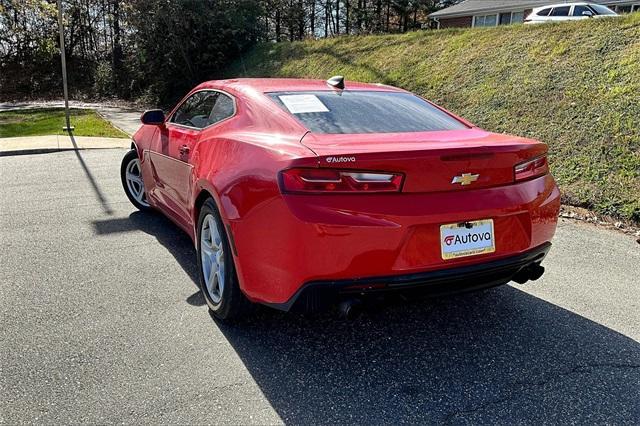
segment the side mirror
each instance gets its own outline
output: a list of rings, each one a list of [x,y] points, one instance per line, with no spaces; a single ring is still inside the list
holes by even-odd
[[[148,110],[143,113],[141,117],[141,123],[148,125],[163,125],[165,121],[165,116],[163,111],[159,109],[153,110]]]
[[[593,12],[587,10],[582,12],[582,16],[591,17],[593,17]]]

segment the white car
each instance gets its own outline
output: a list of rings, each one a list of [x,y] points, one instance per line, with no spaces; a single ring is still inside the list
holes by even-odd
[[[599,17],[605,17],[618,16],[617,13],[605,6],[587,2],[576,2],[572,3],[568,3],[554,4],[537,8],[532,11],[525,20],[526,24],[587,19]]]

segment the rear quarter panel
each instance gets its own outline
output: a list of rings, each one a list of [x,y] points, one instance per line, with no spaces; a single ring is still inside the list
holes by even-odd
[[[230,238],[240,285],[245,294],[252,300],[260,300],[259,295],[265,293],[258,290],[257,283],[264,280],[272,288],[279,285],[278,280],[283,275],[269,272],[271,268],[282,268],[282,263],[270,262],[270,253],[278,249],[277,241],[270,240],[269,232],[278,221],[289,215],[278,215],[278,210],[286,209],[278,185],[278,175],[281,170],[296,165],[308,167],[317,167],[317,156],[299,142],[307,131],[272,106],[263,94],[235,92],[228,91],[236,97],[236,116],[203,131],[192,159],[194,170],[191,201],[193,226],[191,236],[195,237],[199,212],[196,203],[203,190],[208,192],[215,200]],[[286,223],[279,223],[278,229],[287,228]]]
[[[222,88],[235,98],[236,112],[233,117],[204,130],[191,160],[195,167],[194,172],[193,201],[196,200],[201,190],[205,189],[216,198],[224,220],[240,220],[250,211],[261,203],[266,196],[274,196],[278,189],[277,185],[278,171],[293,161],[300,159],[306,164],[310,161],[317,165],[314,153],[299,142],[307,131],[287,117],[283,112],[273,109],[264,95],[250,90],[240,91]]]
[[[192,236],[195,240],[199,212],[195,203],[202,191],[207,191],[215,200],[230,239],[240,286],[245,294],[253,301],[264,300],[264,296],[282,284],[282,272],[272,270],[284,268],[280,257],[272,255],[280,249],[279,239],[272,238],[271,232],[275,229],[292,229],[287,223],[290,219],[278,185],[278,175],[280,170],[296,165],[311,167],[317,166],[317,160],[311,152],[299,144],[297,138],[254,133],[250,134],[229,133],[224,135],[204,139],[199,143],[198,156],[192,200],[193,229]]]

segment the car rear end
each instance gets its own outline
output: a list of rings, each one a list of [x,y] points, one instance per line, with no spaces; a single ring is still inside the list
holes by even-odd
[[[306,159],[281,171],[279,178],[282,201],[269,207],[278,218],[269,234],[279,248],[268,255],[269,270],[280,274],[274,298],[262,301],[282,309],[316,307],[340,295],[417,290],[440,294],[483,288],[503,284],[511,280],[524,281],[537,278],[543,273],[540,263],[548,251],[556,227],[560,193],[548,169],[546,145],[532,140],[490,133],[474,127],[426,101],[404,92],[349,91],[318,91],[301,93],[281,92],[269,94],[273,100],[311,130],[301,142],[318,155],[317,162],[311,167]],[[308,98],[288,98],[301,94]]]

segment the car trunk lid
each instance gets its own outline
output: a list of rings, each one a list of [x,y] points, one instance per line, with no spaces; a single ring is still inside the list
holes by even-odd
[[[319,134],[309,133],[300,141],[319,156],[319,167],[375,171],[400,172],[405,175],[403,192],[461,191],[509,184],[514,182],[514,165],[546,153],[547,149],[545,144],[532,140],[507,135],[490,133],[480,129],[474,128],[465,130],[406,133],[368,134]]]

